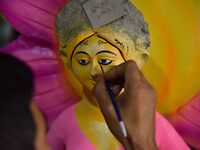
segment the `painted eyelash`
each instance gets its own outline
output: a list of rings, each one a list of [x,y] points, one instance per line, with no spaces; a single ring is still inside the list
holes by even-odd
[[[112,63],[113,61],[114,60],[109,60],[110,62],[106,64],[103,64],[98,61],[99,64],[102,65],[108,65]],[[106,60],[105,58],[104,60]],[[102,59],[101,58],[101,60],[102,60]]]
[[[90,61],[89,60],[85,60],[83,61],[88,61],[84,64],[85,63],[81,63],[82,60],[80,59],[76,61],[78,62],[78,63],[82,65],[86,65],[90,63]]]

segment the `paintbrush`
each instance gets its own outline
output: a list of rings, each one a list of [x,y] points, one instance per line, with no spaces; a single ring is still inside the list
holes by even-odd
[[[110,85],[109,81],[105,80],[105,85],[110,98],[114,109],[119,123],[120,128],[124,137],[127,137],[127,133],[124,122],[123,122],[120,111],[118,102],[117,101],[114,94],[111,84]],[[100,64],[100,67],[102,71],[103,75],[104,73],[104,71],[102,66]]]

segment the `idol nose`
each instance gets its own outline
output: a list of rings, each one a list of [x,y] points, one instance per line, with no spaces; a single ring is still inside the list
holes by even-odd
[[[93,75],[95,76],[91,76],[94,81],[96,82],[100,76],[101,75]]]
[[[98,62],[93,62],[92,65],[91,69],[91,73],[90,74],[93,80],[96,81],[97,81],[99,77],[102,73],[100,65]]]

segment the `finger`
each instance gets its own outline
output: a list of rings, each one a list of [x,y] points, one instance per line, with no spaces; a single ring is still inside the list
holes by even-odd
[[[110,97],[108,93],[105,85],[105,81],[103,77],[104,76],[101,76],[94,87],[92,93],[93,91],[94,96],[96,97],[97,101],[99,104],[101,110],[106,120],[109,122],[109,120],[115,120],[115,122],[117,122],[117,118],[115,116],[115,112],[113,107],[112,102],[110,99]]]
[[[123,86],[119,84],[112,86],[112,89],[115,96],[116,97],[120,94],[123,89]]]
[[[139,69],[134,61],[131,60],[126,62],[122,64],[121,64],[118,66],[116,66],[112,68],[107,72],[104,75],[104,79],[109,81],[110,83],[115,84],[119,82],[120,81],[130,82],[129,81],[133,82],[141,80],[140,79],[140,73]],[[125,80],[126,78],[126,81]]]
[[[129,61],[129,63],[127,63],[125,75],[125,85],[129,87],[131,91],[133,89],[131,88],[130,87],[138,86],[136,85],[140,84],[141,80],[141,72],[138,67],[136,63],[133,61]]]
[[[102,75],[101,77],[100,75],[99,79],[94,87],[92,91],[97,100],[97,101],[99,104],[100,108],[101,108],[105,109],[103,108],[108,107],[112,105],[112,102],[111,101],[105,85],[105,81]]]
[[[140,72],[140,76],[141,80],[144,84],[149,84],[149,83],[142,72]]]
[[[141,80],[146,87],[146,89],[147,87],[152,96],[156,99],[156,91],[155,90],[145,77],[143,73],[141,71]]]

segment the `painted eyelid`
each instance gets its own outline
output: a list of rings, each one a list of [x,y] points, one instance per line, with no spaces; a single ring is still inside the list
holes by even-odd
[[[86,60],[90,60],[90,58],[86,56],[82,57],[84,56],[78,56],[74,58],[77,60],[83,59]]]
[[[109,56],[110,57],[106,56],[101,57],[103,56],[101,56],[97,58],[99,59],[97,60],[105,59],[110,60],[114,60],[118,58],[114,56],[113,57]]]
[[[88,59],[78,59],[75,61],[82,61],[82,60],[90,62],[92,62]]]
[[[113,60],[115,59],[105,58],[102,58],[98,59],[98,61],[103,60],[115,61]]]
[[[75,53],[75,57],[77,55],[87,55],[88,57],[89,54],[87,52],[83,51],[79,51]]]

